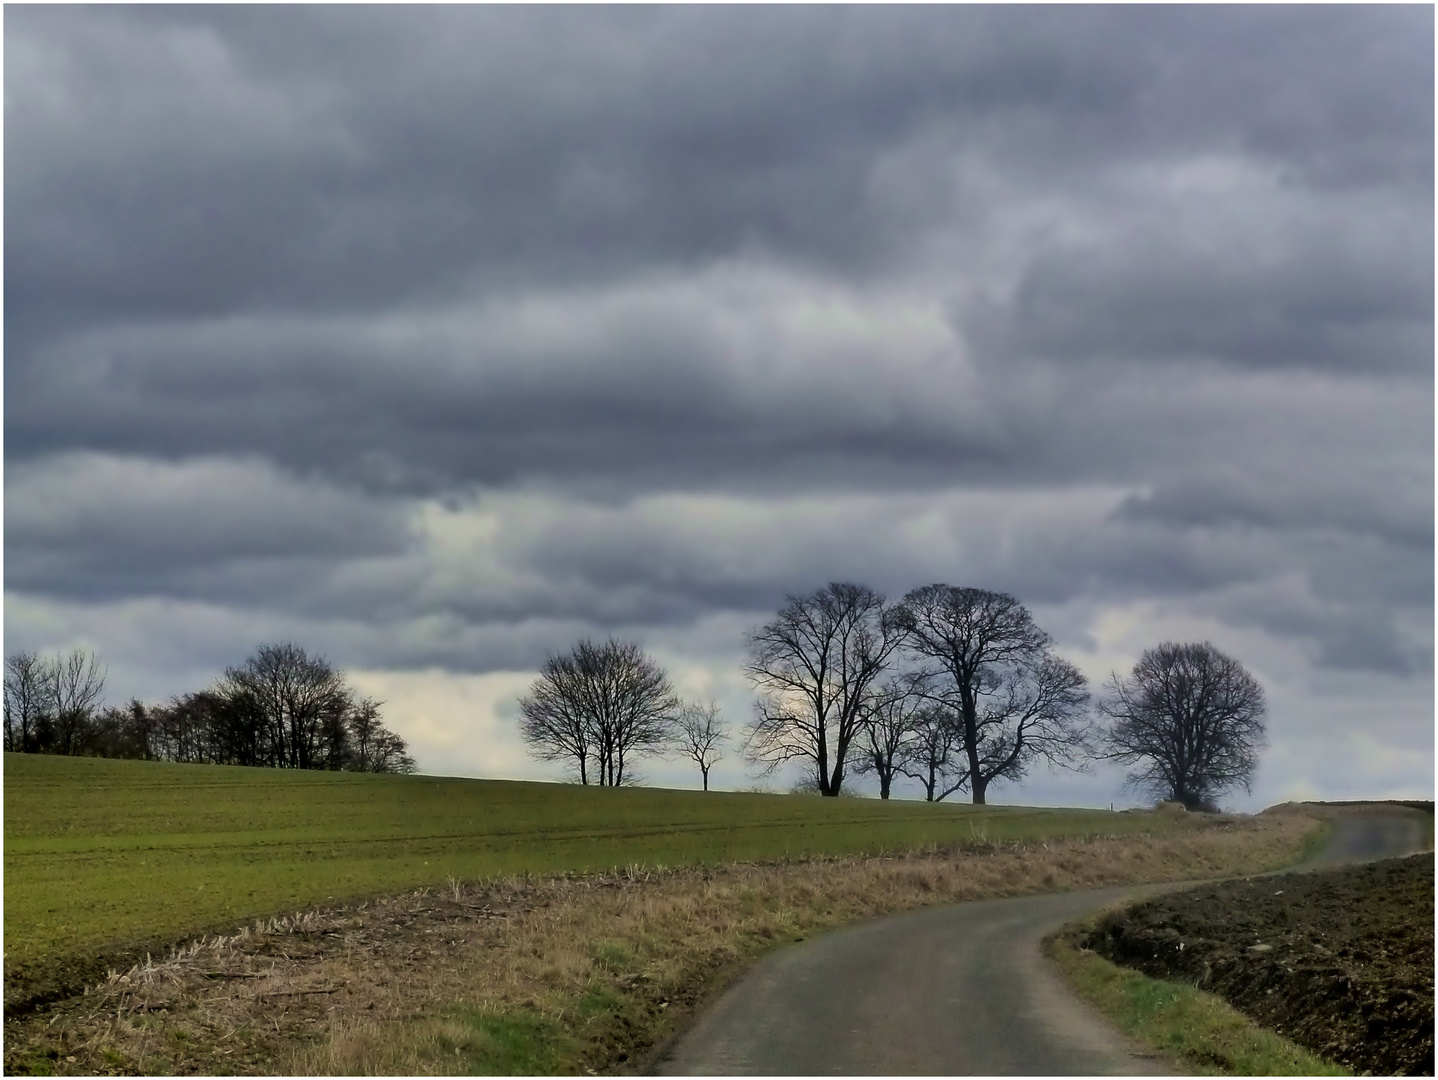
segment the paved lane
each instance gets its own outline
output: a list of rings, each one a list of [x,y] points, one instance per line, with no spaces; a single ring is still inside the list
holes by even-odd
[[[1182,886],[1147,886],[974,902],[896,916],[784,948],[764,959],[685,1034],[658,1064],[660,1073],[715,1075],[1065,1075],[1152,1074],[1170,1071],[1169,1062],[1146,1053],[1063,987],[1040,952],[1041,938],[1064,923],[1105,905]],[[1327,863],[1386,857],[1414,850],[1422,836],[1413,819],[1366,816],[1339,819],[1322,860]]]
[[[1333,829],[1323,850],[1302,868],[1319,868],[1341,864],[1367,862],[1400,856],[1422,850],[1425,832],[1423,817],[1418,811],[1401,817],[1390,816],[1365,808],[1354,811],[1339,812],[1335,815]]]
[[[1039,1075],[1145,1074],[1167,1071],[1164,1063],[1110,1032],[1093,1010],[1067,995],[1044,961],[1038,948],[1043,935],[1085,912],[1134,894],[1139,890],[1117,889],[976,902],[907,914],[808,941],[771,954],[703,1016],[659,1069],[664,1073],[726,1075],[940,1074]]]

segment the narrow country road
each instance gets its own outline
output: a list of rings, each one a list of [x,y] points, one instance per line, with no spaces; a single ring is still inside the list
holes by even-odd
[[[1172,1071],[1168,1061],[1148,1054],[1066,990],[1040,951],[1040,939],[1064,923],[1105,905],[1182,886],[1143,886],[974,902],[892,917],[788,947],[768,956],[722,997],[657,1063],[661,1074],[754,1075],[1051,1075],[1158,1074]],[[1414,817],[1365,814],[1339,817],[1324,853],[1310,866],[1388,857],[1418,850],[1423,834]]]

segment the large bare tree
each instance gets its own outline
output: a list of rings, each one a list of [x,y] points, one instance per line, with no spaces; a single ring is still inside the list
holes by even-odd
[[[74,649],[67,655],[56,658],[47,666],[53,728],[52,751],[61,754],[77,754],[83,750],[98,711],[103,693],[106,673],[97,656],[82,649]]]
[[[839,795],[852,745],[861,731],[877,693],[877,686],[901,637],[883,596],[865,586],[849,583],[832,583],[806,596],[788,596],[774,620],[750,632],[746,639],[749,655],[745,671],[760,693],[745,745],[751,760],[772,771],[790,760],[808,760],[817,789],[823,796]]]
[[[1035,624],[1029,611],[1011,595],[987,590],[934,584],[911,591],[897,608],[896,619],[907,635],[906,646],[931,664],[936,687],[930,697],[954,711],[966,767],[965,781],[975,804],[984,804],[988,787],[995,781],[1020,779],[1030,763],[1039,757],[1057,765],[1077,765],[1089,756],[1086,679],[1073,665],[1053,654],[1051,638]]]
[[[534,755],[543,760],[571,760],[583,785],[593,781],[602,786],[619,786],[634,777],[629,765],[635,756],[661,753],[671,740],[672,728],[682,706],[661,667],[636,644],[611,640],[598,644],[582,639],[568,655],[549,657],[527,696],[521,699],[521,735]]]
[[[1260,749],[1266,746],[1264,693],[1261,686],[1238,661],[1224,654],[1207,642],[1195,644],[1164,643],[1143,653],[1127,679],[1113,674],[1099,709],[1110,719],[1102,757],[1134,767],[1128,777],[1130,785],[1157,797],[1179,802],[1189,809],[1215,809],[1218,796],[1239,786],[1248,792]]]

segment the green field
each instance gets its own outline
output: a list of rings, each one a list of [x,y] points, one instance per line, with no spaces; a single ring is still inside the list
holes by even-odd
[[[539,783],[293,771],[8,754],[4,756],[4,917],[7,1000],[13,979],[92,966],[96,958],[165,945],[202,933],[231,930],[250,920],[318,905],[460,880],[644,865],[679,865],[894,850],[971,841],[1124,833],[1153,828],[1150,815],[737,793],[601,788]]]

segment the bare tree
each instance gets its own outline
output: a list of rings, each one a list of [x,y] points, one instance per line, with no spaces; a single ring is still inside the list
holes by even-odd
[[[95,655],[82,649],[74,649],[66,656],[58,657],[47,665],[47,676],[52,722],[51,752],[69,755],[81,752],[95,717],[103,692],[106,673]]]
[[[520,733],[533,755],[541,760],[571,761],[581,784],[589,784],[589,763],[593,733],[587,704],[588,696],[583,686],[584,678],[573,656],[552,656],[546,662],[528,696],[520,699]]]
[[[956,755],[962,746],[962,729],[957,713],[942,704],[928,701],[914,713],[910,720],[911,736],[905,752],[898,761],[898,771],[923,785],[926,801],[937,802],[964,788],[968,782],[968,771],[957,764]]]
[[[1215,809],[1218,796],[1238,786],[1248,792],[1260,749],[1267,747],[1263,717],[1266,707],[1262,688],[1239,662],[1205,642],[1198,644],[1164,643],[1143,653],[1127,679],[1114,674],[1099,708],[1110,720],[1102,757],[1135,767],[1127,777],[1131,786],[1161,798],[1180,802],[1189,809]]]
[[[572,760],[582,784],[589,784],[591,758],[598,785],[619,786],[634,775],[626,771],[633,756],[662,752],[671,737],[671,729],[681,705],[662,669],[636,644],[610,640],[597,645],[587,639],[578,643],[569,655],[550,657],[527,697],[521,698],[521,735],[535,756],[543,760]]]
[[[1052,640],[1035,624],[1026,608],[1006,593],[936,584],[911,591],[897,610],[897,620],[907,634],[907,647],[932,663],[940,689],[930,696],[956,713],[963,755],[967,758],[965,779],[975,804],[985,803],[988,786],[996,780],[1021,778],[1028,764],[1038,757],[1066,767],[1084,762],[1089,751],[1086,680],[1077,669],[1051,652]]]
[[[415,771],[416,763],[408,753],[405,741],[382,724],[379,711],[382,702],[367,697],[352,705],[346,716],[346,725],[349,741],[346,769],[353,771],[381,773],[409,773]]]
[[[766,765],[768,773],[791,759],[811,762],[817,787],[823,796],[839,795],[852,743],[861,730],[877,692],[876,687],[902,637],[882,596],[865,586],[849,583],[832,583],[808,596],[787,598],[775,620],[747,634],[749,657],[745,671],[761,694],[745,745],[751,760]]]
[[[46,663],[37,653],[25,651],[6,657],[3,689],[4,729],[4,750],[18,752],[32,752],[38,749],[42,726],[48,726],[52,703]]]
[[[253,711],[255,741],[268,760],[255,763],[295,769],[340,768],[344,762],[346,735],[343,722],[352,699],[340,673],[321,657],[312,657],[293,643],[262,644],[243,666],[228,669],[216,692],[232,706],[244,705]]]
[[[47,658],[32,652],[18,653],[6,658],[4,689],[5,749],[23,752],[44,752],[70,755],[84,753],[94,731],[104,687],[105,671],[94,653],[78,648],[65,655]]]
[[[720,718],[719,706],[712,701],[705,705],[695,703],[686,705],[680,712],[677,720],[675,736],[677,746],[682,753],[697,764],[702,772],[703,790],[708,791],[709,772],[713,764],[722,759],[719,748],[731,735],[729,728]]]
[[[903,772],[903,764],[911,752],[915,734],[914,723],[917,713],[925,706],[921,691],[923,680],[922,674],[893,675],[881,685],[872,701],[858,741],[858,758],[854,772],[863,775],[874,774],[880,783],[880,798],[886,800],[890,798],[893,779]]]

